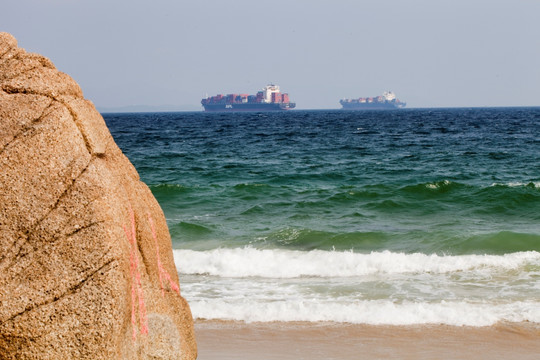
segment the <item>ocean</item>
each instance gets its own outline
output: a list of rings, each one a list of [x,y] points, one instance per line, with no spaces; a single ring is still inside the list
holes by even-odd
[[[152,191],[164,211],[171,234],[182,294],[190,304],[195,319],[230,320],[245,322],[325,322],[380,325],[445,324],[449,325],[488,326],[503,322],[540,322],[540,108],[460,108],[456,109],[410,109],[394,111],[294,111],[274,113],[209,113],[199,112],[103,114],[112,135]]]

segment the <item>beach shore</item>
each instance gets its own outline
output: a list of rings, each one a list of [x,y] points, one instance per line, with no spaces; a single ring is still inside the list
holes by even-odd
[[[428,359],[511,359],[530,360],[537,359],[540,352],[540,325],[529,323],[507,323],[489,327],[460,327],[437,325],[409,326],[381,326],[323,323],[247,323],[222,321],[196,321],[195,328],[200,360],[253,359],[261,360],[280,359],[413,359],[417,360]]]

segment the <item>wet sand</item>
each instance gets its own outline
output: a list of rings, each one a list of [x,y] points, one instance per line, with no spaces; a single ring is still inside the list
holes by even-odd
[[[458,327],[438,325],[420,326],[378,326],[318,323],[256,323],[248,324],[236,322],[212,321],[197,321],[195,327],[199,353],[198,360],[255,359],[259,360],[280,359],[412,359],[416,360],[429,359],[503,359],[536,360],[540,358],[540,324],[500,324],[490,327]]]

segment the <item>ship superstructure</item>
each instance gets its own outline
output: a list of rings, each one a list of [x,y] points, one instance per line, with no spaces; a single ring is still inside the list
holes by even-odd
[[[390,109],[398,109],[406,107],[406,103],[399,100],[394,93],[389,91],[385,91],[381,96],[363,98],[353,99],[344,99],[340,100],[340,104],[342,105],[343,109],[353,110]]]
[[[279,85],[269,84],[255,95],[241,94],[228,94],[226,95],[220,94],[202,99],[201,103],[206,111],[274,111],[287,110],[295,108],[296,104],[291,102],[287,93],[281,93]]]

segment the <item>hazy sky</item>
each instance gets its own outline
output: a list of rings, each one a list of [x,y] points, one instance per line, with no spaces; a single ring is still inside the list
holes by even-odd
[[[86,97],[100,108],[134,105],[174,105],[181,109],[199,109],[202,96],[220,93],[254,93],[270,82],[278,84],[301,109],[339,108],[339,98],[374,96],[390,89],[410,107],[498,106],[540,106],[540,0],[325,0],[275,0],[269,1],[233,0],[0,0],[0,30],[12,33],[24,49],[48,56],[59,69],[71,75],[81,86]]]

